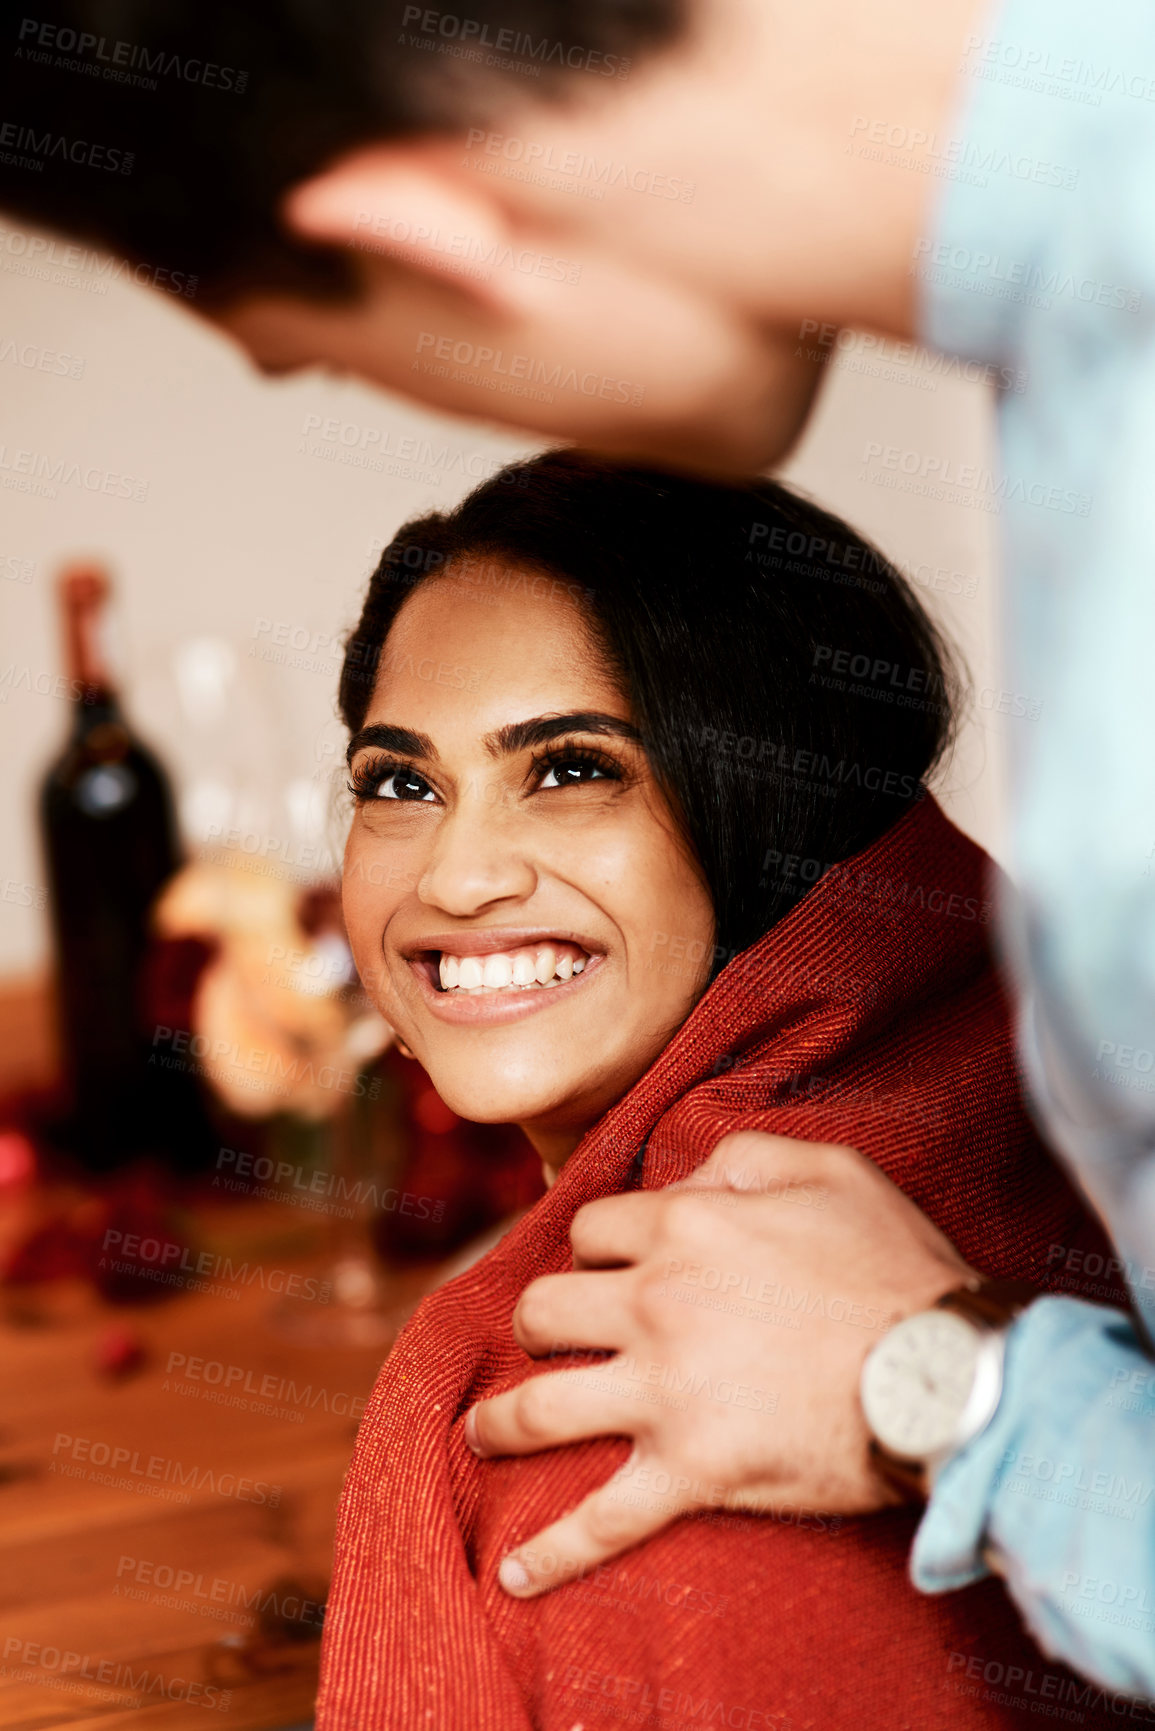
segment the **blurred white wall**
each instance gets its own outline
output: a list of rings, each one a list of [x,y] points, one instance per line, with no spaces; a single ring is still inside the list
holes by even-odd
[[[117,581],[128,714],[173,772],[188,831],[203,836],[225,810],[286,856],[309,862],[316,839],[315,796],[327,786],[343,741],[334,710],[340,635],[353,621],[373,556],[407,515],[453,502],[502,461],[535,443],[483,425],[451,422],[360,384],[315,373],[278,381],[263,379],[180,300],[103,277],[96,265],[32,276],[22,232],[0,220],[0,875],[0,975],[29,973],[47,960],[47,933],[34,802],[39,776],[62,742],[69,719],[53,581],[62,560],[89,553],[108,562]],[[1031,720],[998,712],[992,517],[980,510],[882,486],[897,476],[868,451],[872,443],[983,465],[991,461],[989,403],[982,386],[941,377],[922,360],[879,359],[878,348],[855,342],[836,359],[815,420],[787,474],[870,535],[909,572],[965,654],[977,696],[941,788],[955,820],[999,854],[1005,730]],[[28,469],[62,466],[59,482],[30,480]]]

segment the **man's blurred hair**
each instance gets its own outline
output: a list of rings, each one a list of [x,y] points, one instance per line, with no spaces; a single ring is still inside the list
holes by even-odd
[[[350,149],[374,141],[492,124],[514,87],[549,96],[581,77],[606,83],[629,75],[630,61],[676,36],[685,0],[453,0],[455,11],[386,0],[47,0],[50,12],[27,0],[22,15],[9,7],[0,54],[0,209],[108,248],[138,262],[198,277],[198,298],[223,303],[251,289],[274,289],[314,296],[346,296],[353,288],[353,274],[339,252],[293,241],[277,220],[284,193]]]

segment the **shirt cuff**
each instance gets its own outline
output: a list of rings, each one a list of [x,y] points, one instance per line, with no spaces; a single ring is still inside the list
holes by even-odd
[[[1063,1459],[1077,1452],[1077,1439],[1088,1408],[1101,1399],[1117,1360],[1128,1366],[1145,1363],[1127,1317],[1118,1310],[1065,1297],[1045,1296],[1031,1304],[1008,1330],[1002,1398],[989,1426],[940,1468],[911,1552],[910,1573],[914,1586],[927,1594],[956,1590],[993,1571],[1003,1574],[997,1541],[1000,1526],[995,1516],[1001,1488],[1023,1459]],[[1062,1354],[1063,1379],[1055,1378],[1055,1361]],[[1060,1526],[1058,1507],[1051,1507],[1052,1520]],[[1087,1461],[1089,1471],[1099,1463]]]

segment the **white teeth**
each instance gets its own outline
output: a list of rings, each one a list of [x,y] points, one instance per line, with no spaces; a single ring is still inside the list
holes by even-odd
[[[513,977],[513,959],[506,953],[493,953],[486,957],[483,968],[483,985],[490,989],[500,989],[511,985]]]
[[[572,944],[560,950],[556,944],[547,943],[510,952],[493,952],[476,956],[459,956],[443,952],[438,963],[440,985],[443,991],[458,991],[473,994],[483,991],[551,988],[583,973],[590,958],[583,954],[574,955]]]
[[[519,950],[514,954],[512,978],[515,985],[522,986],[532,985],[535,979],[535,962],[532,953],[527,950]]]
[[[458,985],[462,988],[468,990],[483,985],[483,965],[480,959],[476,957],[466,956],[459,959]]]

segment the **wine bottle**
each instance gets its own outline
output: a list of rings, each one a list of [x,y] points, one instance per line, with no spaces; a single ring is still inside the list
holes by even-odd
[[[85,565],[64,572],[59,591],[72,698],[71,735],[42,781],[40,809],[56,954],[57,1008],[65,1083],[70,1101],[68,1144],[86,1167],[103,1171],[132,1159],[156,1142],[157,1072],[149,1067],[151,1036],[142,995],[142,977],[149,939],[149,913],[156,894],[179,863],[172,797],[163,768],[130,728],[121,711],[108,652],[109,579],[101,569]]]

